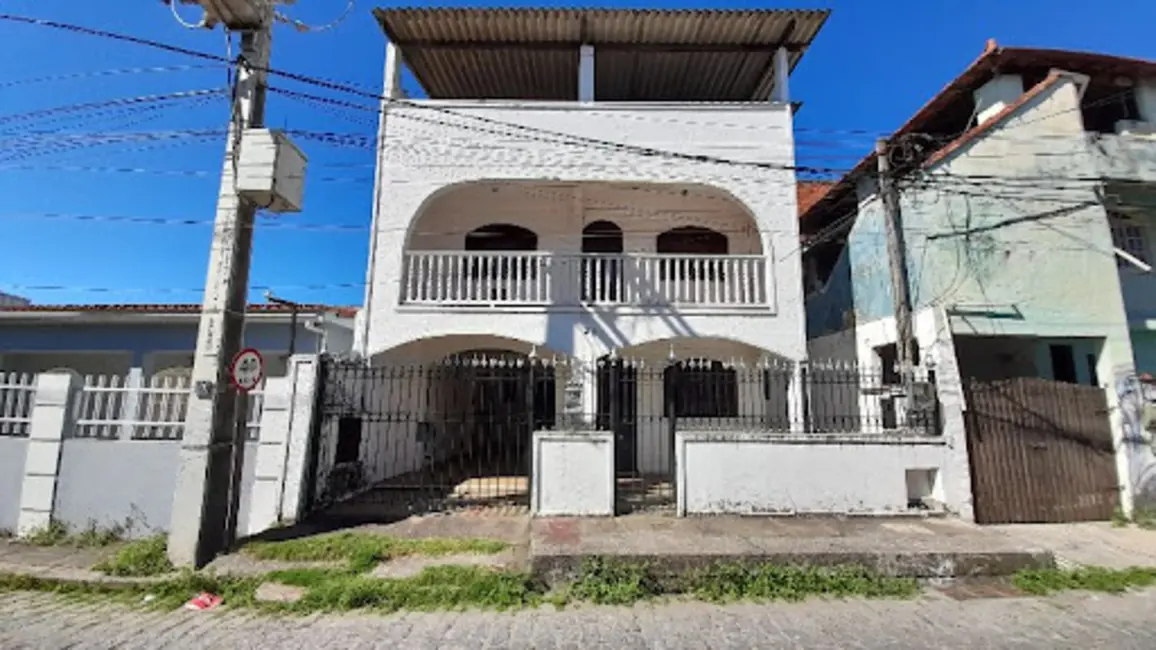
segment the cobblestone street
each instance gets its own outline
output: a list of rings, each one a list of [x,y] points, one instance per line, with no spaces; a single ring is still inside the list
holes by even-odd
[[[77,648],[228,648],[232,649],[347,648],[538,648],[891,648],[1151,648],[1156,647],[1156,590],[1122,596],[1067,594],[1047,599],[1005,598],[956,601],[937,593],[912,601],[813,601],[797,604],[714,606],[702,604],[679,604],[625,608],[543,609],[531,612],[406,614],[380,617],[354,616],[322,616],[274,619],[228,610],[205,612],[144,613],[109,607],[80,607],[40,594],[8,594],[0,605],[0,646],[7,650]]]

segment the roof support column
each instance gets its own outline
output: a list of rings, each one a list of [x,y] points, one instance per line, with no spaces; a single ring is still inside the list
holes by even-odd
[[[590,45],[580,45],[578,80],[578,96],[579,102],[586,103],[590,103],[594,101],[595,76],[595,55],[594,46]]]
[[[382,97],[389,99],[393,99],[401,96],[400,80],[400,73],[402,58],[398,47],[394,42],[389,42],[386,47]]]
[[[777,103],[790,103],[789,81],[790,67],[788,52],[786,48],[780,47],[775,52],[773,56],[774,84],[771,95],[771,101]]]

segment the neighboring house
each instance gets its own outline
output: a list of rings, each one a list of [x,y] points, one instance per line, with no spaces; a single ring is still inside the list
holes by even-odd
[[[890,138],[898,153],[891,160],[899,175],[905,258],[918,342],[924,350],[948,340],[962,377],[979,392],[1012,379],[1032,388],[1018,398],[1021,412],[1032,409],[1059,431],[1072,419],[1062,410],[1080,402],[1062,396],[1099,394],[1064,385],[1107,386],[1107,404],[1091,408],[1081,427],[1109,435],[1118,450],[1116,469],[1127,498],[1128,455],[1122,418],[1106,416],[1117,405],[1116,382],[1156,363],[1156,278],[1149,267],[1156,224],[1156,62],[1080,52],[999,47],[991,40],[981,56],[909,120]],[[882,205],[877,193],[875,155],[866,158],[803,215],[809,341],[812,353],[865,360],[894,360],[895,331]],[[984,417],[985,396],[970,403],[973,417]],[[1046,404],[1031,401],[1046,393]],[[983,518],[977,494],[977,517]]]
[[[145,377],[179,369],[191,369],[196,343],[200,304],[38,305],[0,306],[0,372],[35,373],[68,368],[82,375],[124,376],[137,367]],[[318,305],[302,305],[299,310],[295,333],[292,325],[293,317],[289,306],[256,304],[250,306],[246,318],[245,345],[254,347],[264,354],[267,377],[284,376],[291,346],[299,353],[348,353],[351,348],[356,309]]]
[[[18,296],[1,292],[0,293],[0,307],[21,306],[31,304],[28,299]]]

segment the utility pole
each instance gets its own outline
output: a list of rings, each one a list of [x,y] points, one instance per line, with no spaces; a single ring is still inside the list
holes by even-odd
[[[876,150],[880,193],[885,211],[886,237],[891,288],[897,327],[897,357],[898,369],[906,389],[910,389],[914,364],[914,341],[908,278],[905,253],[906,252],[898,194],[891,168],[889,155],[891,150],[887,140],[881,138],[876,141]]]
[[[238,395],[230,383],[229,365],[242,346],[254,224],[258,206],[241,196],[236,185],[241,138],[246,129],[263,127],[267,86],[264,72],[269,64],[274,3],[258,2],[250,4],[260,14],[254,28],[242,33],[239,59],[236,66],[232,113],[228,134],[192,375],[193,389],[186,414],[170,524],[168,556],[175,565],[201,567],[230,544],[239,500],[237,476],[242,468],[246,432],[238,412]]]

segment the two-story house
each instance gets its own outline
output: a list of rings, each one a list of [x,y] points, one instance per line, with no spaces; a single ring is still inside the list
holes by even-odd
[[[797,359],[806,357],[791,100],[787,78],[827,18],[828,11],[749,11],[590,9],[454,9],[410,8],[375,11],[387,39],[375,203],[365,306],[355,346],[374,366],[434,362],[479,353],[568,360],[586,368],[607,356],[643,361]],[[586,371],[561,382],[534,401],[534,422],[550,419],[571,400],[587,415],[599,409],[595,373]],[[654,387],[640,378],[626,408],[654,430],[638,431],[639,449],[665,435],[661,376]],[[529,407],[514,388],[473,400],[476,417],[509,416]],[[710,413],[735,417],[764,409],[766,400],[723,385],[714,391],[727,397]],[[670,470],[671,445],[656,443],[632,462],[646,470]],[[417,421],[448,417],[427,404],[404,409]],[[426,98],[410,100],[400,88],[407,73],[417,82]],[[407,451],[395,467],[417,468],[418,459]]]
[[[1115,468],[1125,505],[1133,487],[1142,493],[1138,475],[1151,473],[1152,451],[1133,443],[1117,408],[1119,380],[1156,363],[1156,279],[1151,268],[1156,207],[1156,62],[1080,52],[1000,47],[990,40],[983,54],[893,134],[888,155],[898,173],[904,254],[917,343],[924,349],[949,339],[965,383],[1027,378],[1107,388],[1107,405],[1093,409],[1083,427],[1111,429]],[[890,358],[896,338],[883,206],[878,192],[876,156],[870,155],[801,217],[804,237],[811,241],[805,256],[809,337],[812,349],[861,359]],[[1057,399],[1033,413],[1054,429],[1077,428],[1062,410],[1072,405]],[[980,488],[988,484],[975,458],[973,453],[973,480],[980,519]],[[1017,413],[1034,397],[1023,395]],[[1037,424],[1020,426],[1021,430],[1046,428]],[[1023,477],[1034,474],[1025,466],[1018,470]],[[969,427],[969,445],[979,439]]]

